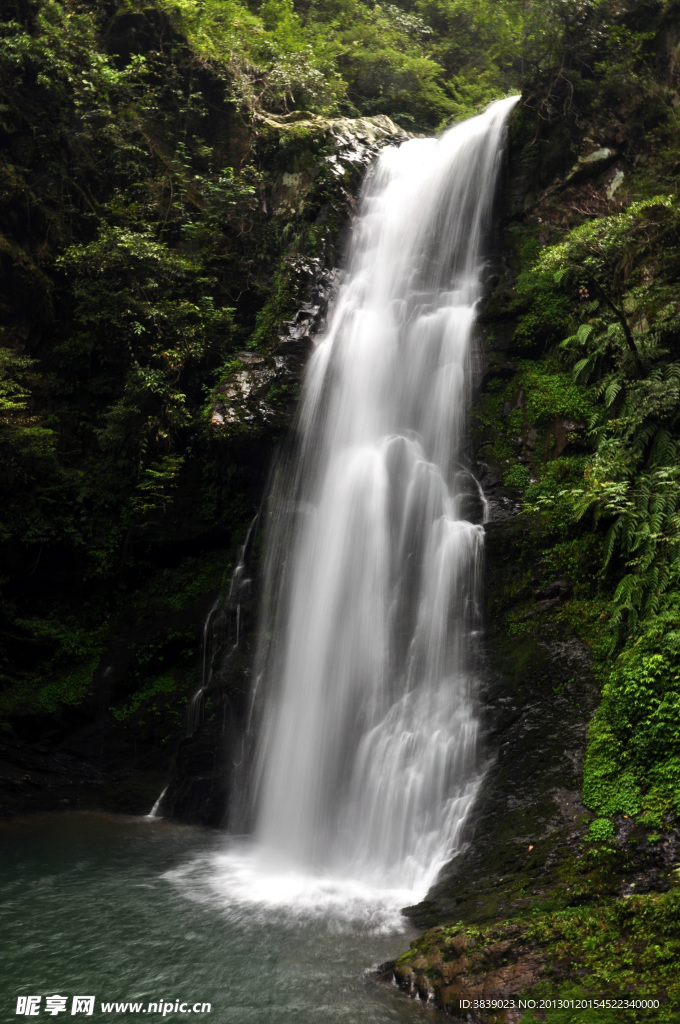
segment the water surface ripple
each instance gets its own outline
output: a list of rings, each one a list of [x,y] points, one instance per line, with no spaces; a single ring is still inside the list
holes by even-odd
[[[212,1014],[199,1017],[208,1024],[417,1024],[431,1019],[431,1013],[388,987],[376,983],[366,969],[401,952],[412,938],[397,912],[398,896],[321,880],[315,884],[294,874],[275,877],[253,864],[248,846],[237,842],[226,848],[224,835],[210,830],[113,815],[67,813],[0,822],[0,941],[2,965],[0,980],[0,1020],[15,1020],[18,995],[50,995],[96,995],[98,1005],[92,1020],[192,1020],[189,1015],[102,1015],[99,1001],[199,1000],[212,1003]],[[52,1019],[43,1012],[36,1020],[71,1019],[70,1012]]]

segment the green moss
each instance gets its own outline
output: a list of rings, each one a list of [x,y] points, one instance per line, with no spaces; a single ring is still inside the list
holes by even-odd
[[[271,288],[266,302],[258,313],[254,330],[247,342],[247,349],[265,351],[275,343],[279,326],[283,321],[291,316],[294,311],[294,302],[295,284],[293,270],[289,260],[284,259],[274,276]]]
[[[530,472],[526,466],[519,464],[515,464],[508,469],[504,474],[503,479],[503,485],[507,487],[522,489],[530,482]]]
[[[175,568],[165,567],[150,575],[143,585],[128,597],[127,608],[137,617],[143,617],[176,613],[206,595],[218,592],[228,578],[230,567],[227,561],[227,552],[221,549],[194,556],[185,557]]]
[[[589,842],[604,842],[612,840],[615,835],[615,829],[611,820],[607,818],[598,818],[593,821],[584,839]]]
[[[572,303],[564,296],[555,292],[554,285],[551,281],[545,291],[531,290],[527,289],[526,302],[530,301],[530,310],[520,316],[513,340],[518,346],[526,348],[538,348],[544,351],[560,340],[568,333],[573,311]]]
[[[658,1022],[673,1022],[680,1000],[680,983],[672,966],[680,953],[680,893],[675,889],[668,893],[629,898],[598,907],[576,908],[543,918],[528,928],[524,938],[537,941],[548,956],[550,963],[567,965],[572,977],[561,982],[549,979],[532,991],[557,998],[659,999],[661,1006],[656,1009],[617,1008],[609,1015],[612,1021],[638,1022],[642,1013],[647,1020]],[[549,1010],[541,1019],[556,1024],[573,1020],[573,1011]],[[579,1020],[602,1021],[602,1009],[592,1009],[589,1016],[578,1012]],[[530,1015],[528,1020],[538,1020],[538,1016]]]
[[[643,631],[624,648],[607,677],[600,706],[590,728],[584,779],[584,800],[597,813],[609,815],[618,812],[634,815],[642,813],[646,822],[657,824],[674,819],[680,810],[680,760],[677,755],[680,723],[680,653],[676,600],[673,596],[658,617],[647,622]]]

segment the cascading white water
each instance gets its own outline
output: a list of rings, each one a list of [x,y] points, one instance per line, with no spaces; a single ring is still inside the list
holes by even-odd
[[[494,103],[484,114],[456,126],[438,140],[416,140],[383,151],[367,187],[353,236],[346,275],[327,334],[319,340],[306,376],[295,455],[281,466],[271,501],[258,696],[265,703],[258,747],[255,794],[257,839],[282,862],[403,888],[425,888],[453,851],[476,790],[479,767],[470,638],[478,623],[479,572],[484,530],[463,518],[471,479],[459,464],[470,378],[470,351],[476,305],[482,292],[483,244],[489,224],[507,119],[517,97]]]

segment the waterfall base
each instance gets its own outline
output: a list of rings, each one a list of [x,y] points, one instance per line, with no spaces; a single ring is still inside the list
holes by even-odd
[[[182,889],[197,891],[235,920],[258,918],[264,926],[296,919],[301,923],[323,922],[324,927],[356,929],[366,933],[395,934],[406,927],[401,907],[424,895],[422,891],[366,884],[353,878],[301,871],[299,865],[283,862],[279,853],[245,840],[232,839],[226,850],[213,854],[209,859],[199,859],[167,874],[167,878]]]

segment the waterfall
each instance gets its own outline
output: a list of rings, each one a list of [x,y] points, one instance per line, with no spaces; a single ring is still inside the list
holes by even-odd
[[[241,639],[241,606],[243,601],[249,598],[251,580],[246,577],[246,561],[250,543],[260,516],[259,509],[251,521],[243,543],[238,550],[238,558],[226,595],[222,591],[217,597],[206,617],[203,628],[201,684],[188,701],[186,735],[192,738],[202,721],[205,696],[213,681],[216,660],[223,671],[230,658],[238,647]]]
[[[383,151],[366,184],[349,251],[347,269],[325,336],[319,338],[308,368],[291,455],[280,463],[269,502],[263,612],[256,689],[261,711],[252,797],[258,842],[280,863],[405,888],[426,886],[455,851],[479,781],[478,728],[473,635],[480,629],[480,576],[484,530],[470,509],[482,508],[477,484],[462,462],[471,373],[475,310],[483,288],[484,257],[508,116],[518,99],[495,102],[481,115],[455,126],[439,139],[417,139]]]
[[[148,819],[153,819],[160,818],[163,802],[169,786],[165,786],[149,812],[145,817]]]

